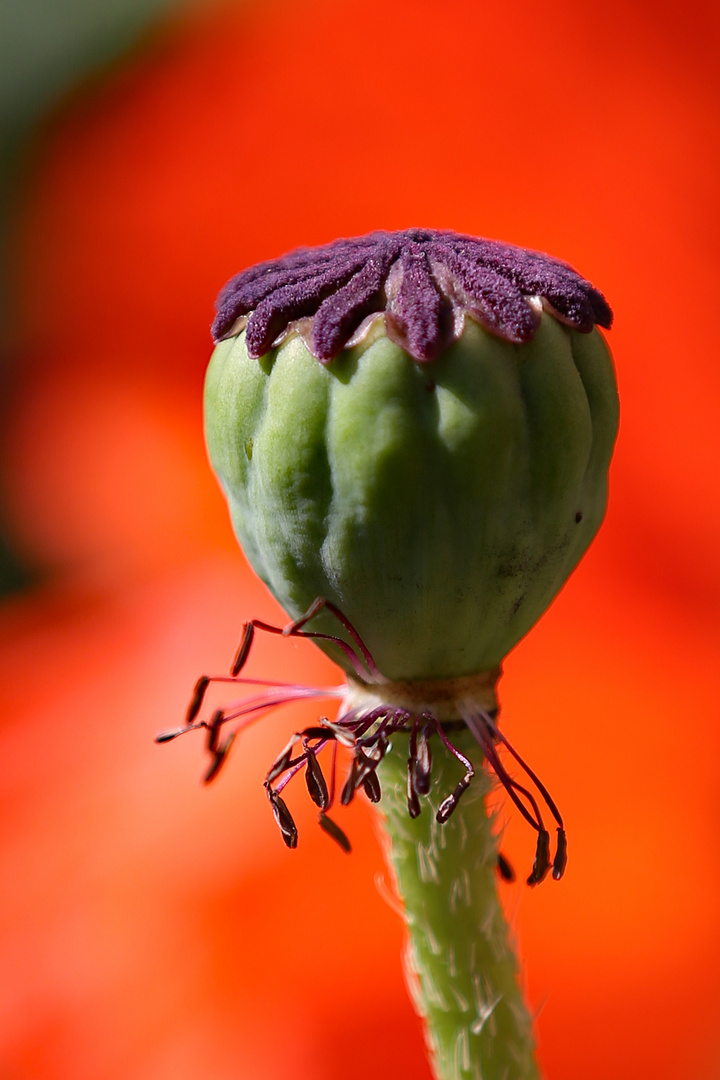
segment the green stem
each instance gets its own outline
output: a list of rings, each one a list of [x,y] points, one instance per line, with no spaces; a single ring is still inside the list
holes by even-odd
[[[446,824],[436,822],[436,809],[463,776],[459,762],[433,736],[433,782],[430,794],[421,800],[422,811],[414,821],[408,814],[407,789],[408,736],[396,736],[379,770],[383,793],[380,808],[384,813],[388,856],[405,909],[408,932],[406,971],[416,1007],[425,1021],[426,1035],[437,1080],[538,1080],[530,1018],[518,985],[518,964],[497,892],[497,842],[485,804],[491,781],[481,766],[482,755],[469,732],[453,738],[454,743],[473,763],[477,774]]]

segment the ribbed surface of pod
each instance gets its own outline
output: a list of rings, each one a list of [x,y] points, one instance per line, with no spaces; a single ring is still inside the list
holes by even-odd
[[[252,566],[292,617],[302,614],[318,595],[336,603],[363,637],[383,674],[392,679],[450,678],[494,669],[549,605],[595,535],[606,510],[608,468],[617,431],[618,407],[612,362],[600,332],[580,333],[545,314],[532,342],[520,345],[500,340],[468,318],[461,338],[430,364],[419,365],[380,331],[323,367],[296,335],[258,360],[248,356],[243,333],[217,345],[208,371],[205,394],[206,436],[211,460],[228,499],[236,534]],[[321,614],[311,627],[337,634],[337,624]]]

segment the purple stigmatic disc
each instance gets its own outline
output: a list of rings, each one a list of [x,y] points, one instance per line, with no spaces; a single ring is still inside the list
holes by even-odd
[[[603,295],[564,262],[537,252],[489,240],[438,230],[411,229],[397,232],[375,232],[358,238],[340,239],[322,247],[298,249],[280,258],[256,265],[234,276],[220,293],[212,331],[215,342],[236,334],[245,326],[248,353],[256,358],[264,354],[291,328],[300,330],[312,354],[323,363],[329,363],[375,316],[384,315],[387,334],[418,362],[429,362],[462,333],[466,313],[494,335],[516,344],[531,341],[544,309],[580,332],[590,332],[595,325],[610,328],[613,314]]]

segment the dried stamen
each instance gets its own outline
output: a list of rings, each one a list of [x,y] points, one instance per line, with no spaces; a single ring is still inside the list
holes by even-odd
[[[429,741],[430,726],[426,724],[422,729],[418,737],[416,751],[414,759],[414,787],[419,795],[427,795],[430,790],[432,759]]]
[[[338,742],[333,740],[332,745],[330,773],[330,785],[328,807],[329,808],[333,805],[335,797],[336,787],[337,759],[338,749]]]
[[[320,812],[318,819],[320,826],[346,853],[350,853],[351,849],[350,841],[344,831],[331,819],[323,812]]]
[[[358,775],[359,769],[357,759],[353,758],[350,769],[340,795],[340,801],[341,805],[345,806],[349,805],[354,797],[358,782]]]
[[[356,644],[368,670],[375,680],[379,682],[386,681],[374,662],[372,655],[360,636],[350,622],[334,604],[322,597],[318,597],[311,605],[307,612],[283,631],[283,636],[289,636],[295,634],[309,621],[324,608],[336,618]]]
[[[448,740],[438,720],[436,727],[437,732],[446,748],[465,766],[466,771],[465,775],[457,785],[453,792],[441,803],[436,814],[436,820],[441,824],[447,821],[456,808],[460,798],[471,782],[475,774],[474,765]]]
[[[154,743],[161,744],[172,741],[190,729],[186,727],[177,727],[179,728],[170,729],[160,732],[154,738]]]
[[[319,596],[303,616],[282,628],[254,619],[244,624],[242,639],[231,668],[231,675],[237,676],[247,660],[253,640],[255,629],[286,637],[297,637],[328,641],[334,644],[343,651],[358,677],[364,681],[369,673],[373,680],[384,683],[384,678],[377,668],[371,654],[356,631],[335,605]],[[359,648],[360,657],[347,642],[337,636],[313,631],[306,631],[301,628],[324,608],[340,622]]]
[[[327,808],[329,799],[327,787],[322,770],[317,760],[314,750],[307,745],[308,741],[304,740],[306,760],[306,768],[305,773],[307,790],[313,802],[323,811]]]
[[[231,675],[234,677],[238,675],[242,669],[248,657],[254,638],[254,624],[252,621],[244,624],[242,638],[231,667]]]
[[[203,777],[203,783],[208,784],[215,779],[226,760],[237,733],[231,732],[223,744],[215,749],[213,759],[210,764]]]
[[[409,816],[414,819],[418,817],[421,811],[417,790],[415,786],[415,771],[417,747],[417,735],[419,722],[416,716],[413,720],[411,733],[409,741],[409,756],[407,760],[407,803]]]
[[[274,761],[265,777],[265,783],[270,784],[290,767],[292,751],[298,740],[298,736],[296,733],[291,739],[287,745]]]
[[[282,798],[268,785],[266,790],[270,801],[274,817],[281,831],[283,840],[288,847],[293,849],[297,846],[298,836],[297,828],[291,814]]]
[[[203,702],[205,694],[210,682],[209,676],[202,675],[197,681],[190,701],[187,710],[185,721],[186,725],[192,724],[199,712]]]
[[[527,879],[527,884],[533,886],[542,882],[551,868],[551,864],[549,855],[550,839],[549,833],[546,829],[541,829],[538,834],[536,854],[531,874]]]
[[[556,853],[553,863],[553,868],[552,875],[554,880],[560,880],[564,873],[567,863],[567,841],[564,829],[558,827],[557,831],[558,835]]]
[[[417,818],[421,814],[421,809],[417,793],[414,788],[413,783],[412,759],[408,759],[407,782],[407,803],[409,816],[413,819]]]
[[[534,771],[531,769],[496,725],[493,718],[489,713],[485,713],[483,719],[496,740],[500,740],[537,787],[551,812],[560,830],[564,828],[563,820],[557,807],[546,788]]]
[[[377,770],[395,733],[408,734],[407,785],[408,812],[413,819],[421,813],[420,796],[426,796],[431,790],[432,753],[430,739],[433,732],[466,771],[451,793],[442,800],[435,814],[440,824],[447,822],[476,773],[471,761],[450,741],[449,732],[467,727],[477,740],[485,759],[526,821],[538,832],[536,853],[528,884],[538,885],[551,871],[555,880],[562,878],[567,862],[567,840],[562,818],[547,789],[498,728],[494,710],[488,711],[478,706],[463,710],[463,720],[441,721],[432,709],[416,713],[398,704],[376,703],[370,708],[355,703],[334,722],[323,716],[301,732],[295,732],[269,769],[265,779],[268,798],[285,844],[292,849],[297,845],[297,827],[280,793],[296,774],[304,769],[309,797],[319,809],[319,825],[346,851],[351,850],[347,836],[326,813],[335,800],[338,745],[350,750],[353,758],[338,801],[347,806],[361,787],[371,803],[382,799]],[[215,778],[224,764],[236,735],[270,708],[309,698],[344,696],[345,687],[322,688],[262,679],[243,678],[239,674],[248,659],[256,628],[284,636],[320,638],[338,643],[362,679],[366,669],[373,675],[373,687],[385,682],[357,631],[335,606],[319,598],[302,617],[282,629],[254,619],[244,624],[242,638],[229,676],[201,676],[197,681],[187,710],[185,726],[158,733],[155,742],[166,743],[189,731],[204,729],[211,760],[203,778],[206,784]],[[212,682],[265,687],[263,693],[215,710],[209,720],[197,720]],[[557,823],[557,844],[554,859],[550,860],[550,838],[534,793],[508,773],[498,753],[496,744],[501,742],[527,775]],[[304,626],[324,608],[342,625],[355,648],[339,638],[303,630]],[[329,786],[317,756],[329,744],[332,748]],[[514,881],[514,871],[502,854],[497,855],[497,868],[502,880]],[[220,729],[232,720],[236,728],[220,743]],[[292,756],[299,741],[303,752]]]
[[[499,759],[492,740],[501,741],[535,785],[557,823],[558,838],[555,858],[552,864],[554,880],[559,880],[565,871],[567,860],[567,839],[562,817],[554,801],[544,785],[536,774],[528,765],[497,726],[493,717],[481,709],[477,717],[465,716],[466,721],[483,748],[487,758],[511,797],[528,821],[541,832],[545,831],[539,809],[536,801],[529,791],[508,775]],[[514,793],[519,792],[531,803],[537,820],[532,822],[529,814]],[[529,880],[529,884],[536,884],[536,866],[544,867],[544,859],[541,854],[540,861],[536,855],[536,862]],[[546,867],[539,880],[548,874]],[[549,852],[547,856],[549,866]],[[539,837],[538,844],[542,843]]]
[[[213,755],[217,749],[220,728],[224,720],[224,714],[222,710],[216,710],[207,726],[206,750]]]
[[[375,771],[373,770],[365,775],[361,781],[365,794],[372,803],[379,803],[381,799],[381,789],[379,780]]]
[[[498,872],[503,881],[510,883],[514,882],[516,880],[516,876],[512,866],[504,855],[500,852],[497,853],[497,866]]]
[[[539,832],[544,829],[542,817],[537,802],[531,792],[509,776],[498,756],[491,742],[484,747],[485,756],[509,795],[521,813],[532,827]],[[518,796],[518,792],[528,799],[535,816],[533,816]]]

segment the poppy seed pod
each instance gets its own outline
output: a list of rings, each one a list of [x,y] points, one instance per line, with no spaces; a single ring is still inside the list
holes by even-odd
[[[297,618],[320,596],[340,609],[367,645],[383,677],[394,682],[451,679],[492,671],[546,609],[593,539],[606,509],[608,468],[617,431],[618,403],[612,361],[596,324],[609,327],[612,315],[602,296],[565,264],[533,252],[445,232],[412,231],[380,234],[297,252],[238,275],[222,294],[214,331],[217,342],[205,383],[205,423],[209,455],[227,497],[236,534],[252,566],[290,615]],[[348,670],[346,657],[330,642],[326,650]],[[331,616],[321,612],[316,626],[329,629]]]
[[[159,734],[159,743],[202,729],[209,758],[204,782],[215,780],[237,735],[277,706],[308,699],[338,698],[340,710],[293,734],[265,774],[265,791],[284,844],[295,849],[299,834],[285,790],[300,772],[324,832],[346,853],[352,845],[334,816],[361,792],[381,809],[387,854],[407,922],[406,969],[438,1080],[538,1080],[531,1016],[522,999],[517,963],[496,886],[514,878],[485,802],[494,776],[537,837],[528,886],[564,877],[569,845],[563,816],[545,784],[511,744],[499,722],[495,689],[503,657],[542,614],[586,549],[605,514],[608,468],[617,431],[618,407],[612,362],[597,326],[609,327],[613,317],[602,295],[565,264],[533,252],[446,232],[380,233],[297,252],[239,273],[220,296],[205,392],[206,438],[212,462],[227,497],[238,538],[254,568],[293,619],[284,629],[253,618],[246,622],[229,674],[198,678],[182,726]],[[340,686],[320,687],[241,675],[257,631],[311,638],[344,667],[348,679]],[[207,697],[223,685],[231,699],[211,713]]]

